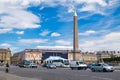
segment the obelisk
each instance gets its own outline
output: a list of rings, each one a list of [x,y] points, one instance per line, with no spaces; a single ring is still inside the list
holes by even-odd
[[[73,21],[74,20],[73,33],[73,60],[77,60],[76,55],[79,51],[79,47],[78,38],[78,19],[76,11],[74,13]]]

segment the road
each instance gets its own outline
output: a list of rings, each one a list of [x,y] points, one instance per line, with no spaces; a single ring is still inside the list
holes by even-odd
[[[120,71],[108,72],[92,72],[89,70],[72,70],[68,68],[63,68],[51,69],[47,69],[42,67],[36,68],[23,68],[15,67],[11,67],[10,70],[9,74],[11,74],[23,77],[27,77],[32,79],[33,77],[33,79],[44,80],[119,80],[120,75]],[[0,71],[4,71],[4,68],[0,68]]]

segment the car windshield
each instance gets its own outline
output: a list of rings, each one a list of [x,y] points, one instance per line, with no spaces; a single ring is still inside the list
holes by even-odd
[[[50,64],[51,66],[55,66],[55,64]]]
[[[31,65],[37,65],[35,63],[31,63]]]
[[[83,62],[79,62],[79,64],[86,64]]]
[[[101,64],[104,66],[110,66],[107,64]]]

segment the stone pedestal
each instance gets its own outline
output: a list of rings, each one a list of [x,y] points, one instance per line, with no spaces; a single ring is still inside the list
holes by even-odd
[[[68,55],[68,60],[72,60],[81,61],[83,60],[82,55],[80,52],[75,52],[77,53],[73,52],[69,52]]]

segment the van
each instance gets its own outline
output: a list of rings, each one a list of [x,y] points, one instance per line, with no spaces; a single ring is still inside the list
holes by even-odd
[[[70,61],[70,67],[72,70],[75,69],[79,70],[82,69],[86,70],[87,68],[87,64],[83,63],[85,62],[79,61]]]

